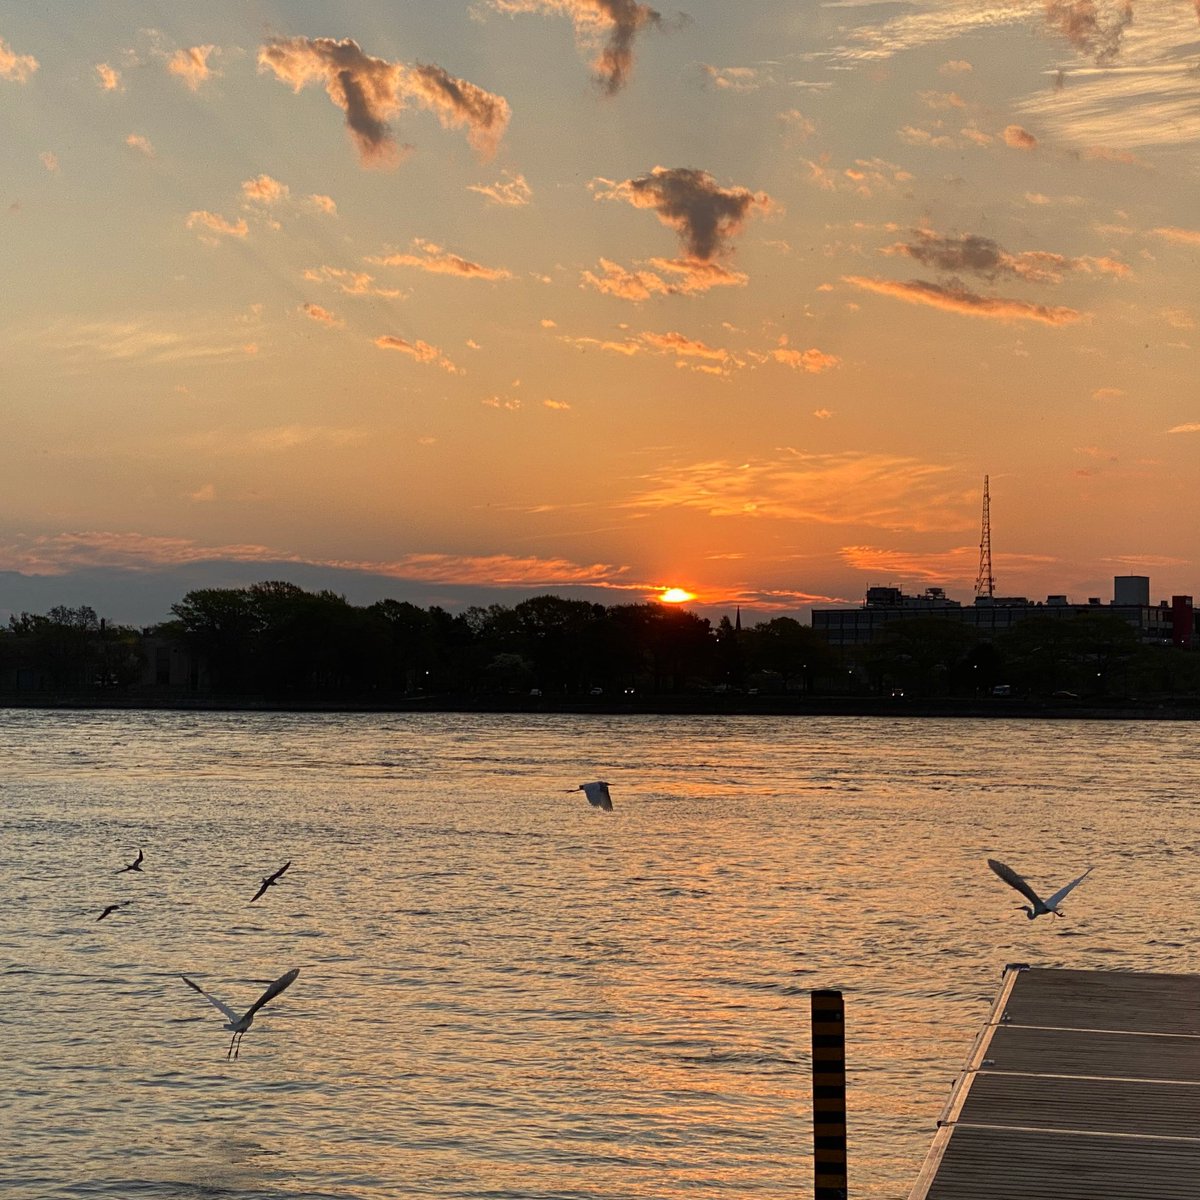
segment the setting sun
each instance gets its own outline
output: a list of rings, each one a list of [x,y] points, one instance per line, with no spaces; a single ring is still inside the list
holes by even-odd
[[[658,598],[661,603],[677,604],[686,602],[697,598],[695,594],[678,587],[671,587],[664,590]]]

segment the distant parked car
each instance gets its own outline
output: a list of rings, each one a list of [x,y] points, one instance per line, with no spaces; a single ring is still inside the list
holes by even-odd
[[[1057,690],[1052,693],[1052,698],[1071,700],[1078,700],[1080,697],[1075,693],[1068,690]]]
[[[1012,689],[1011,685],[1003,684],[992,686],[991,695],[995,697],[1007,697],[1012,695]]]

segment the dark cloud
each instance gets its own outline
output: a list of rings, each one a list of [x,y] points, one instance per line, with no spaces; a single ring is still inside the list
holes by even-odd
[[[506,101],[431,64],[410,67],[366,55],[353,39],[272,38],[259,49],[259,69],[269,70],[297,92],[311,82],[323,83],[330,98],[345,113],[346,123],[365,166],[394,165],[402,153],[388,122],[411,98],[437,114],[444,127],[467,127],[469,140],[477,150],[490,155],[507,125],[511,111]]]
[[[1121,40],[1124,30],[1133,20],[1133,0],[1065,0],[1046,0],[1045,9],[1047,23],[1067,38],[1076,48],[1092,57],[1099,64],[1111,63],[1119,54]]]
[[[729,239],[738,232],[753,212],[770,212],[775,206],[765,192],[754,193],[743,187],[723,188],[705,171],[692,168],[668,168],[657,166],[647,175],[617,183],[606,180],[593,181],[593,188],[600,197],[623,200],[637,207],[654,209],[661,222],[677,230],[688,257],[705,263],[727,250]]]

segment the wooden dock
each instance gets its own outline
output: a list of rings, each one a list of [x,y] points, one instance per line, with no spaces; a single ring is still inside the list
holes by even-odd
[[[939,1130],[908,1200],[1196,1200],[1200,1195],[1200,976],[1008,967],[999,994],[938,1123]]]

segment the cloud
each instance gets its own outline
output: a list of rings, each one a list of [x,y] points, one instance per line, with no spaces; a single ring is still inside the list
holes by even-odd
[[[388,289],[377,287],[374,282],[374,277],[368,273],[351,271],[347,269],[323,265],[318,268],[309,268],[302,273],[305,281],[331,283],[344,293],[349,295],[364,296],[368,295],[391,299],[402,297],[402,292],[398,289]]]
[[[1118,55],[1123,32],[1133,19],[1133,6],[1131,0],[1045,0],[1045,18],[1048,25],[1057,32],[1062,33],[1077,49],[1093,58],[1098,65],[1110,64]]]
[[[744,67],[719,67],[708,64],[701,64],[701,69],[707,82],[719,90],[739,92],[747,92],[756,90],[762,86],[763,78],[761,72],[754,68]]]
[[[702,341],[694,339],[675,331],[660,333],[646,331],[640,335],[642,341],[655,350],[684,358],[691,357],[714,361],[724,365],[732,363],[740,365],[735,357],[725,348],[710,346]]]
[[[417,237],[412,244],[421,254],[395,254],[379,257],[369,257],[366,261],[379,266],[407,266],[431,273],[493,281],[511,279],[513,275],[508,270],[500,268],[489,268],[446,251],[440,245]]]
[[[241,186],[243,196],[246,200],[268,205],[276,204],[289,197],[289,187],[265,174],[261,174],[256,178],[244,181]]]
[[[1191,422],[1177,425],[1167,430],[1168,434],[1177,434],[1200,433],[1200,422]]]
[[[150,158],[154,158],[156,153],[152,144],[148,138],[139,134],[129,134],[125,139],[125,144],[129,147]]]
[[[46,329],[40,340],[49,351],[63,355],[81,370],[94,370],[97,363],[138,361],[155,364],[190,362],[235,361],[244,355],[242,343],[233,339],[226,330],[224,321],[215,322],[208,330],[194,320],[181,322],[181,331],[139,319],[92,322],[61,322]]]
[[[1130,273],[1129,265],[1107,257],[1089,257],[1073,258],[1047,251],[1025,251],[1015,254],[1009,252],[992,239],[980,235],[942,236],[925,229],[913,230],[912,239],[883,248],[882,254],[903,255],[944,272],[964,271],[992,280],[1003,276],[1041,283],[1060,283],[1068,271],[1125,276]]]
[[[344,328],[345,322],[328,310],[314,303],[306,303],[301,306],[301,310],[311,319],[332,328]]]
[[[247,223],[243,218],[234,223],[219,215],[205,210],[196,210],[189,214],[186,221],[187,228],[206,230],[214,234],[230,237],[245,238],[249,232]]]
[[[895,530],[927,530],[970,529],[973,518],[973,487],[946,467],[903,457],[851,451],[834,454],[814,454],[791,450],[772,458],[743,461],[721,459],[673,463],[642,477],[645,488],[628,502],[628,507],[646,510],[689,508],[713,517],[768,519],[810,522],[827,525],[863,525]]]
[[[271,38],[259,49],[259,70],[269,70],[297,92],[312,82],[323,83],[331,100],[345,113],[346,125],[356,145],[363,166],[393,167],[399,160],[402,152],[387,122],[411,100],[435,112],[444,127],[466,128],[471,145],[484,156],[492,154],[508,123],[510,111],[507,101],[463,80],[452,77],[439,66],[418,64],[414,67],[369,56],[352,39]]]
[[[321,194],[311,194],[306,198],[308,203],[325,215],[334,216],[338,215],[337,205],[331,197]]]
[[[1119,399],[1124,397],[1126,393],[1123,389],[1116,387],[1102,387],[1092,391],[1091,398],[1095,401],[1101,402]]]
[[[491,0],[493,8],[506,14],[543,12],[564,14],[573,21],[578,40],[588,43],[599,43],[592,65],[595,77],[606,94],[614,95],[627,83],[633,64],[633,43],[638,34],[647,27],[661,27],[663,20],[661,14],[647,5],[631,0]]]
[[[421,363],[436,365],[453,374],[464,373],[450,359],[443,355],[440,349],[423,341],[410,342],[405,339],[391,335],[382,335],[373,340],[377,348],[395,351],[406,355]]]
[[[1200,245],[1200,230],[1187,229],[1176,227],[1158,227],[1150,230],[1151,234],[1177,244],[1195,246]]]
[[[53,174],[59,172],[60,168],[59,162],[57,156],[51,151],[44,151],[38,157],[47,171]]]
[[[553,399],[546,399],[542,402],[544,407],[548,408],[555,411],[568,411],[571,407],[570,403]]]
[[[1038,141],[1034,135],[1019,125],[1012,124],[1005,127],[1003,134],[1004,141],[1010,147],[1025,150],[1029,150],[1037,147]]]
[[[618,182],[602,179],[593,180],[591,186],[598,199],[625,201],[635,207],[653,209],[661,222],[676,231],[689,258],[705,262],[729,249],[729,240],[755,212],[769,213],[777,207],[765,192],[754,193],[743,187],[723,188],[705,171],[692,168],[669,168],[657,166],[647,175]]]
[[[795,108],[778,113],[777,118],[790,135],[801,141],[806,141],[815,133],[817,128],[815,122]]]
[[[963,60],[951,60],[942,64],[939,68],[939,73],[946,75],[959,75],[973,72],[973,66],[969,61]]]
[[[901,282],[845,275],[843,281],[864,290],[899,299],[911,304],[925,305],[946,311],[1004,321],[1032,321],[1057,327],[1081,321],[1083,314],[1068,307],[1031,304],[1020,300],[1001,297],[987,297],[970,292],[956,284],[942,285],[919,280]]]
[[[24,83],[39,69],[39,63],[33,56],[16,54],[4,39],[0,37],[0,77],[11,82]]]
[[[586,270],[581,275],[581,286],[590,287],[602,293],[635,302],[643,301],[654,295],[687,295],[706,291],[717,286],[744,286],[748,281],[748,276],[727,269],[716,263],[707,263],[692,259],[672,260],[655,258],[648,261],[657,270],[629,269],[607,259],[600,259],[601,276]],[[664,274],[677,277],[664,279]]]
[[[504,206],[515,207],[530,204],[532,197],[532,191],[523,175],[504,170],[501,179],[490,185],[468,185],[467,190],[485,196],[490,202]]]
[[[105,63],[98,63],[94,68],[97,78],[98,86],[105,91],[119,91],[123,90],[120,71]]]
[[[208,59],[215,53],[220,53],[214,45],[208,44],[178,50],[167,62],[167,71],[181,79],[191,91],[196,92],[202,84],[211,78],[214,73],[208,64]]]
[[[771,356],[775,361],[807,373],[818,374],[842,365],[840,358],[815,348],[799,351],[789,346],[787,335],[782,335],[778,344],[771,352]]]

